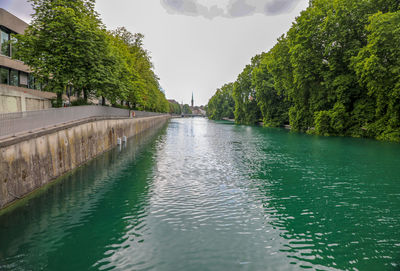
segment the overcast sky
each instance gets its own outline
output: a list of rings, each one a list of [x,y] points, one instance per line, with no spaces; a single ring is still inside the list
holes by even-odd
[[[218,87],[226,83],[235,81],[237,76],[254,55],[267,51],[276,43],[276,39],[289,29],[296,16],[308,6],[308,0],[111,0],[97,0],[96,7],[104,23],[110,30],[123,25],[131,32],[142,32],[145,36],[144,45],[151,53],[156,73],[160,78],[160,82],[165,91],[168,99],[174,99],[180,102],[189,103],[193,92],[196,105],[205,105]],[[29,21],[30,7],[25,0],[0,0],[0,7],[4,8],[15,14],[24,20]]]

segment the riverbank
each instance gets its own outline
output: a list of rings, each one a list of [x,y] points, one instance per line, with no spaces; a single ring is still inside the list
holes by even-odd
[[[54,127],[7,139],[0,142],[0,209],[4,208],[35,190],[78,167],[117,145],[118,141],[122,140],[124,136],[128,138],[150,129],[157,129],[170,119],[170,115],[162,115],[137,119],[133,118],[119,119],[105,119]]]

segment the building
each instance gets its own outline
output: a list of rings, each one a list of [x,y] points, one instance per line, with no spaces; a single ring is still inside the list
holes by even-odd
[[[21,61],[12,59],[12,57],[16,51],[10,43],[13,39],[12,34],[23,34],[28,25],[28,24],[0,7],[0,113],[18,112],[25,111],[45,109],[51,107],[50,99],[54,99],[56,95],[53,93],[42,93],[36,90],[40,89],[40,87],[35,81],[34,77],[30,73],[30,68]]]
[[[206,115],[206,111],[201,107],[197,106],[193,107],[191,107],[192,113],[194,115],[200,116],[204,116]]]
[[[180,105],[179,102],[175,101],[177,100],[172,99],[168,99],[166,100],[170,103],[172,103]]]
[[[29,67],[20,61],[11,59],[14,54],[14,48],[8,43],[12,39],[11,34],[19,34],[24,33],[25,29],[27,28],[28,24],[11,14],[5,10],[0,8],[0,76],[0,84],[24,87],[33,87],[29,79]]]

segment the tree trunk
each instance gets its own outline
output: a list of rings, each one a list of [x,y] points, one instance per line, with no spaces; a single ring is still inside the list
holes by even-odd
[[[106,104],[106,100],[104,96],[102,96],[102,103],[101,103],[104,107]]]
[[[88,91],[85,89],[83,89],[83,98],[86,103],[88,99]]]
[[[64,93],[57,91],[57,94],[56,107],[62,107],[62,94]]]

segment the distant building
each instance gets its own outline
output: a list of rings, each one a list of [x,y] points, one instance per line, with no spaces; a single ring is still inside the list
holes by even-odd
[[[194,106],[194,102],[193,91],[192,93],[191,105],[192,109]]]
[[[179,102],[175,101],[177,100],[171,99],[166,100],[171,103],[178,104],[179,106]]]
[[[193,106],[195,107],[191,107],[192,113],[194,115],[200,115],[204,116],[206,115],[206,111],[200,106],[201,107],[197,106]]]
[[[30,73],[29,67],[19,60],[12,59],[16,51],[10,43],[13,39],[12,34],[23,34],[28,25],[28,24],[0,7],[0,113],[16,112],[45,109],[51,107],[51,103],[49,99],[53,99],[56,97],[56,93],[42,92],[33,89],[40,89],[40,85],[35,82],[35,79]]]

